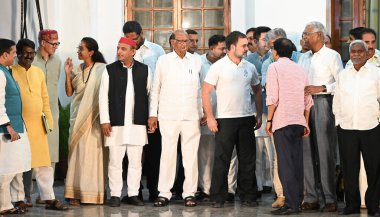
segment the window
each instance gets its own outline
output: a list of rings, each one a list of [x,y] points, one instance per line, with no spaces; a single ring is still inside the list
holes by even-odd
[[[332,36],[333,48],[338,51],[341,55],[343,62],[347,62],[349,59],[349,54],[348,50],[349,44],[347,43],[349,36],[349,31],[353,28],[361,26],[366,26],[365,13],[365,0],[331,0],[331,6],[332,19],[332,25],[331,23],[332,31]]]
[[[170,49],[168,40],[171,33],[177,29],[193,29],[198,32],[199,39],[198,46],[198,53],[204,53],[208,48],[208,38],[215,34],[220,34],[227,35],[230,31],[230,0],[126,0],[125,20],[135,20],[139,22],[143,28],[144,34],[147,39],[161,45],[167,52]]]

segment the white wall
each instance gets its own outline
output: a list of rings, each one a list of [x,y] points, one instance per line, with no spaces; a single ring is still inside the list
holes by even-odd
[[[81,39],[86,36],[92,37],[97,40],[101,51],[105,57],[108,63],[115,61],[117,41],[122,34],[122,27],[124,23],[124,0],[114,0],[110,1],[106,0],[40,0],[41,10],[44,28],[57,29],[59,36],[59,41],[62,43],[57,51],[63,62],[68,57],[73,58],[75,64],[79,64],[77,57],[76,48],[79,44]],[[0,14],[3,16],[0,20],[0,38],[8,38],[16,41],[20,39],[21,5],[21,1],[11,0],[1,0]],[[35,5],[35,1],[29,1],[28,6],[29,10],[27,14],[28,38],[36,42],[39,30],[38,21]],[[64,72],[62,67],[61,72],[61,79],[59,85],[59,93],[62,104],[66,105],[70,99],[66,97],[64,90]]]
[[[330,33],[330,13],[329,15],[330,7],[329,0],[253,0],[231,0],[231,31],[236,30],[244,32],[250,27],[265,26],[272,28],[276,28],[281,27],[286,31],[288,36],[295,44],[299,49],[299,41],[305,26],[305,24],[311,21],[319,21],[325,25],[328,24],[327,29]]]
[[[76,49],[82,37],[87,36],[93,37],[98,41],[101,51],[109,63],[115,61],[116,46],[118,38],[122,35],[122,28],[124,21],[124,0],[40,0],[43,21],[44,27],[58,30],[60,43],[62,43],[57,52],[63,61],[68,57],[73,57],[75,64],[79,64],[76,55]],[[299,45],[299,39],[306,23],[315,20],[322,22],[324,24],[329,23],[330,19],[329,14],[329,0],[231,0],[231,30],[237,30],[245,32],[248,28],[261,25],[266,25],[272,28],[281,27],[287,31],[289,37],[297,45]],[[0,14],[2,15],[0,22],[0,37],[12,39],[16,41],[20,39],[20,1],[12,0],[1,0]],[[36,41],[39,29],[35,5],[35,1],[28,1],[29,7],[27,22],[28,22],[28,35],[31,40]],[[61,79],[59,88],[61,102],[66,105],[69,101],[64,92],[64,72],[62,67]]]

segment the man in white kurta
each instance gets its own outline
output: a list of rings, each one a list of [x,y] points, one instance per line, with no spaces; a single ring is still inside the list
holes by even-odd
[[[5,39],[0,39],[0,123],[1,130],[0,133],[0,215],[5,214],[20,214],[26,211],[22,208],[17,206],[24,201],[24,192],[22,180],[22,173],[31,169],[31,160],[30,147],[21,115],[21,98],[18,88],[7,67],[13,64],[13,61],[16,56],[15,42]],[[16,210],[11,202],[15,202]],[[6,108],[8,108],[8,114]]]
[[[157,126],[157,119],[160,123],[160,129],[162,137],[162,147],[158,188],[160,193],[154,204],[156,206],[167,206],[172,194],[170,190],[173,186],[176,169],[177,145],[179,135],[181,135],[181,147],[185,177],[182,197],[184,198],[186,206],[196,206],[194,195],[197,189],[198,171],[197,153],[199,144],[200,134],[201,105],[200,94],[200,77],[201,59],[187,52],[187,44],[189,40],[187,33],[180,30],[174,31],[174,39],[171,40],[174,51],[160,57],[157,63],[152,89],[150,95],[149,124],[149,128],[154,130]]]
[[[135,123],[135,112],[140,112],[135,110],[135,96],[139,93],[135,92],[137,84],[135,84],[136,67],[142,68],[147,71],[146,86],[146,92],[149,93],[151,77],[149,67],[139,62],[133,60],[133,55],[135,54],[136,44],[132,39],[123,38],[119,40],[118,51],[118,61],[107,66],[104,72],[103,71],[99,95],[100,120],[102,125],[102,129],[105,136],[105,146],[109,148],[109,164],[108,169],[109,185],[111,192],[110,206],[120,206],[120,198],[122,191],[123,184],[122,173],[122,161],[126,152],[129,160],[127,180],[128,186],[128,193],[129,199],[127,202],[134,205],[145,205],[137,196],[139,192],[142,168],[141,161],[143,148],[147,142],[147,129],[146,127],[147,119],[146,115],[145,125]],[[123,68],[121,73],[127,72],[127,78],[124,108],[124,120],[121,125],[113,123],[112,119],[111,102],[113,95],[111,88],[112,77],[114,72],[110,65],[119,65]],[[119,104],[122,104],[122,91],[116,94],[121,98]],[[146,102],[148,102],[148,95],[146,95]],[[121,77],[118,79],[122,80],[126,77]],[[148,109],[148,104],[146,104],[146,112]]]

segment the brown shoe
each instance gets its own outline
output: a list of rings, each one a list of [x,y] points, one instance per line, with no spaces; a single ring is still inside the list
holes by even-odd
[[[318,211],[320,207],[318,203],[312,203],[304,202],[301,206],[302,211],[305,212],[314,212]]]
[[[321,210],[324,212],[336,212],[337,210],[337,204],[336,202],[334,203],[326,203],[325,207]]]

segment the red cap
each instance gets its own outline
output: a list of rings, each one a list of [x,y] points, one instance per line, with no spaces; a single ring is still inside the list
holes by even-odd
[[[58,34],[56,30],[46,29],[39,31],[38,39],[41,40],[51,41],[52,40],[58,40]]]
[[[134,48],[138,47],[137,46],[136,42],[131,39],[125,37],[121,37],[119,41],[119,43],[126,44],[127,44],[133,47]]]

